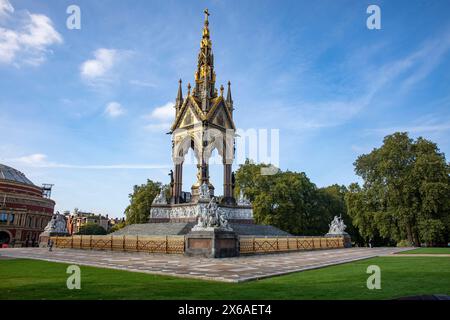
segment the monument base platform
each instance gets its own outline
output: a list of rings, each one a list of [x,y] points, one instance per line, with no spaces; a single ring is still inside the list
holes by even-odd
[[[342,237],[344,240],[344,247],[347,248],[351,248],[352,246],[351,238],[349,234],[345,232],[344,233],[336,234],[332,234],[328,233],[324,236],[327,237]]]
[[[196,222],[165,222],[155,223],[135,224],[129,225],[111,234],[114,236],[121,236],[125,235],[130,236],[134,235],[141,236],[154,236],[177,235],[185,235],[190,233]],[[230,225],[235,233],[240,236],[259,236],[263,237],[290,236],[290,234],[273,226],[267,225],[260,225],[252,223],[237,223],[231,222]]]
[[[193,231],[185,236],[185,255],[190,256],[200,256],[208,258],[222,258],[239,256],[239,237],[235,232],[218,230],[217,228],[212,230],[204,231]]]

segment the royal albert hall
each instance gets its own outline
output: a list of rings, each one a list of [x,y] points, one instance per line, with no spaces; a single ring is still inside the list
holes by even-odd
[[[35,185],[21,172],[13,168],[0,164],[0,247],[7,245],[16,247],[37,245],[40,234],[51,219],[54,212],[55,202],[49,198],[49,194],[41,187]]]

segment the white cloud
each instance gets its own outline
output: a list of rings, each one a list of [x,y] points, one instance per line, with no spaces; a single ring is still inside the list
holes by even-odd
[[[10,159],[6,159],[5,163],[6,162],[10,163],[17,164],[29,167],[42,168],[54,168],[77,169],[90,169],[94,170],[113,169],[166,169],[171,167],[171,164],[164,165],[156,164],[110,164],[100,165],[96,164],[82,165],[78,165],[62,163],[52,162],[47,160],[47,155],[38,153],[16,158]]]
[[[157,107],[152,111],[149,117],[153,119],[159,120],[162,121],[169,121],[174,119],[175,113],[174,103],[173,102],[169,102],[163,105],[164,106]]]
[[[136,86],[143,87],[155,88],[157,86],[152,82],[145,81],[139,80],[130,80],[129,83]]]
[[[144,128],[145,130],[159,132],[165,132],[164,130],[168,131],[171,127],[171,123],[151,123],[144,126]]]
[[[170,123],[174,120],[175,114],[174,102],[169,102],[159,107],[157,107],[149,114],[143,117],[150,120],[153,121],[152,122],[144,126],[144,129],[151,131],[169,130],[172,124]]]
[[[14,8],[8,0],[0,0],[0,17],[2,16],[6,16],[10,14],[10,13],[14,13]]]
[[[110,117],[115,118],[120,116],[124,114],[125,113],[125,109],[122,107],[120,103],[116,102],[109,102],[105,109],[105,114],[109,116]]]
[[[395,97],[400,97],[408,92],[411,87],[427,77],[445,58],[450,48],[450,37],[446,33],[443,37],[435,38],[423,43],[414,51],[402,58],[388,62],[377,68],[370,66],[365,69],[363,67],[354,69],[364,70],[363,75],[358,82],[363,84],[362,89],[356,89],[356,95],[353,87],[349,86],[344,88],[345,93],[344,97],[338,95],[335,100],[306,102],[300,102],[293,106],[281,107],[276,115],[268,114],[270,118],[276,117],[285,124],[292,128],[297,128],[303,130],[314,130],[326,127],[338,126],[346,123],[355,117],[362,111],[373,105],[379,95],[388,91],[395,91]],[[408,126],[400,129],[411,132],[427,132],[447,130],[447,125],[430,124],[426,125]],[[387,132],[394,128],[372,130],[378,132]],[[287,112],[296,115],[287,117]]]
[[[106,77],[118,59],[118,55],[117,50],[111,49],[101,48],[94,51],[94,59],[88,60],[83,63],[80,68],[81,76],[88,80],[93,80]]]
[[[46,163],[47,156],[44,154],[36,153],[38,154],[33,154],[15,159],[16,160],[19,162],[23,164],[34,166],[35,165],[40,165]]]
[[[0,27],[0,63],[12,63],[14,60],[17,53],[20,49],[20,44],[18,40],[18,34],[12,30],[6,29]]]
[[[447,32],[444,36],[424,44],[422,48],[416,55],[420,61],[418,61],[418,65],[404,82],[403,85],[403,89],[407,90],[413,85],[426,78],[444,59],[450,48],[450,38],[449,29],[447,29]]]
[[[395,126],[383,128],[371,129],[365,130],[369,133],[373,133],[378,134],[383,136],[391,134],[395,132],[407,132],[411,134],[437,133],[448,131],[450,130],[450,122],[441,122],[443,123],[425,124],[415,124],[403,126]]]
[[[12,19],[14,23],[18,27],[0,27],[0,63],[19,65],[24,64],[39,65],[45,61],[48,53],[51,53],[50,47],[55,44],[59,44],[63,42],[62,36],[56,31],[50,18],[44,15],[25,12],[25,14],[17,17],[17,19]],[[14,9],[8,0],[0,0],[0,17],[8,17],[14,13]],[[10,16],[13,18],[16,16]]]

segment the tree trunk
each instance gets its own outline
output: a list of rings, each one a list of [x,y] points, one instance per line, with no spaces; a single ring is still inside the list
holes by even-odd
[[[407,235],[407,239],[410,244],[414,244],[415,243],[413,237],[412,229],[410,224],[408,222],[406,227]]]
[[[413,234],[414,238],[414,244],[416,247],[420,247],[420,242],[418,232],[415,230]]]

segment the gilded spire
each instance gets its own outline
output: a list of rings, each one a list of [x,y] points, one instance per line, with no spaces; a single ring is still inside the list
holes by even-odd
[[[214,58],[212,51],[212,43],[210,39],[209,22],[209,13],[208,9],[205,9],[204,14],[205,14],[204,25],[202,33],[202,39],[200,45],[200,51],[198,57],[198,63],[197,70],[195,73],[195,82],[196,82],[193,94],[202,101],[202,108],[205,112],[209,107],[209,100],[216,97],[217,95],[215,88]]]
[[[210,14],[209,13],[208,9],[206,9],[204,10],[205,16],[205,18],[203,32],[203,38],[208,38],[209,40],[209,22],[208,18]]]

